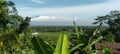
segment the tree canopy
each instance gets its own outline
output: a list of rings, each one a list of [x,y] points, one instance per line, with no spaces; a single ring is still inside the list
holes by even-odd
[[[31,37],[31,32],[29,27],[29,23],[31,18],[29,17],[23,18],[23,17],[19,15],[14,3],[11,1],[0,0],[0,45],[1,43],[0,48],[0,54],[3,54],[2,51],[4,52],[5,50],[7,53],[7,54],[15,52],[20,52],[20,54],[22,54],[21,52],[22,50],[26,50],[30,45],[30,39],[32,36]],[[18,50],[16,51],[16,49],[20,49]]]
[[[104,30],[103,35],[105,35],[109,33],[110,31],[111,33],[116,35],[116,41],[119,42],[120,42],[119,38],[120,40],[120,12],[118,11],[111,11],[108,15],[102,16],[100,16],[96,19],[94,20],[98,21],[93,23],[94,24],[101,23],[101,22],[106,24],[110,27],[105,31]]]

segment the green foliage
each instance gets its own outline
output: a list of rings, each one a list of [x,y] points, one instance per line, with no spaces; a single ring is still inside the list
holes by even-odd
[[[101,36],[99,37],[97,38],[99,39],[94,40],[96,41],[93,41],[85,47],[85,49],[89,49],[90,48],[101,40],[104,38]]]
[[[93,50],[88,54],[98,54],[98,50]]]
[[[79,44],[74,47],[70,49],[70,53],[71,53],[80,47],[84,45],[85,44]]]
[[[49,37],[46,37],[45,36],[43,40],[41,37],[43,37],[41,34],[40,37],[38,37],[39,35],[32,36],[31,29],[29,26],[29,23],[31,18],[29,17],[24,18],[18,15],[17,9],[15,8],[15,4],[13,2],[9,1],[9,2],[4,0],[0,0],[0,19],[1,17],[0,24],[0,54],[71,54],[75,52],[76,50],[80,52],[82,54],[97,54],[99,50],[95,49],[93,51],[92,47],[97,43],[103,39],[105,41],[114,42],[114,40],[116,37],[118,38],[120,31],[120,15],[119,11],[112,11],[109,15],[103,16],[99,16],[96,20],[98,21],[94,23],[97,24],[95,23],[100,23],[100,24],[94,32],[90,32],[93,34],[89,34],[82,28],[77,26],[75,22],[76,21],[73,21],[74,27],[68,27],[70,28],[69,30],[67,26],[65,29],[64,27],[61,29],[55,28],[53,28],[57,30],[51,30],[48,28],[47,32],[62,32],[64,31],[64,34],[61,34],[58,39],[57,44],[54,45],[46,41],[48,41],[49,41]],[[101,32],[101,27],[104,22],[105,22],[109,25],[109,29],[106,30],[108,33],[105,34],[104,39],[103,37],[100,32]],[[69,32],[68,34],[76,34],[74,35],[73,35],[75,42],[74,44],[70,38],[69,40],[70,35],[66,35],[67,33],[66,31],[70,31]],[[102,48],[105,53],[112,54],[112,52],[107,48]],[[53,43],[54,43],[57,38],[53,37],[51,38],[54,38]],[[48,39],[48,40],[44,40],[45,38]],[[52,34],[50,34],[46,35],[48,36]],[[54,50],[54,46],[56,46],[55,48]],[[72,29],[74,28],[75,30]],[[56,31],[59,30],[61,31]],[[46,31],[41,31],[44,32]],[[118,36],[116,36],[117,34]],[[76,33],[73,33],[74,32]],[[54,35],[55,33],[53,34]]]
[[[74,32],[74,27],[72,26],[31,26],[32,28],[33,29],[38,32]]]
[[[63,38],[62,49],[62,54],[69,54],[69,42],[67,34],[66,36],[65,34]],[[59,47],[59,46],[58,45],[58,47]]]
[[[69,54],[69,43],[68,36],[66,35],[62,35],[62,33],[59,37],[59,39],[57,43],[56,48],[54,54]]]
[[[95,36],[99,34],[101,29],[102,23],[102,21],[99,26],[97,28],[93,33],[89,40],[90,43],[94,37]]]
[[[36,50],[36,54],[52,54],[53,52],[52,48],[43,40],[39,37],[33,37],[31,43],[32,41],[32,48]]]
[[[75,33],[77,37],[77,44],[82,44],[87,45],[88,41],[85,40],[90,38],[89,37],[86,33],[85,34],[82,28],[80,28],[80,31],[78,28],[74,20],[73,22],[75,30]]]
[[[0,22],[0,42],[2,43],[0,47],[0,53],[2,54],[6,53],[4,54],[13,54],[11,53],[23,54],[32,53],[32,49],[30,47],[30,40],[32,36],[31,35],[31,30],[29,26],[30,25],[24,26],[21,27],[26,27],[22,30],[25,30],[20,32],[21,24],[26,24],[22,22],[27,21],[26,23],[29,24],[30,20],[26,20],[29,18],[23,19],[23,17],[19,16],[16,7],[15,9],[15,4],[11,1],[0,0],[0,19],[1,17]]]
[[[111,11],[110,13],[104,16],[100,16],[96,19],[94,20],[98,21],[93,24],[95,24],[103,22],[104,23],[108,25],[109,27],[109,28],[102,32],[103,36],[108,36],[106,35],[110,33],[108,32],[110,32],[115,35],[115,40],[116,42],[120,42],[119,38],[120,39],[119,35],[120,36],[119,32],[120,34],[120,12],[118,11]],[[114,38],[113,37],[113,39],[114,39]]]
[[[113,54],[112,50],[110,49],[105,47],[101,47],[101,48],[105,54]]]
[[[76,30],[74,31],[76,31],[75,34],[80,36],[75,36],[78,38],[74,39],[78,41],[76,43],[78,44],[75,44],[72,42],[68,40],[68,38],[69,40],[68,35],[62,34],[60,35],[55,49],[54,48],[54,47],[47,42],[47,44],[45,40],[44,42],[43,38],[41,41],[41,38],[36,37],[36,39],[33,38],[32,40],[32,44],[35,50],[36,52],[37,50],[38,54],[43,53],[41,54],[46,54],[48,51],[53,53],[54,54],[71,54],[75,52],[76,52],[76,50],[80,52],[82,54],[97,54],[98,52],[98,50],[96,49],[92,49],[93,46],[97,43],[103,39],[103,36],[100,35],[100,31],[102,23],[101,22],[97,29],[93,32],[92,36],[87,36],[89,35],[85,33],[83,29],[80,29],[80,31],[76,25],[75,21],[73,22],[74,24],[74,26]],[[51,54],[50,52],[49,54]],[[37,41],[38,40],[40,41]],[[44,49],[45,48],[47,49]],[[48,49],[50,50],[47,50]]]
[[[31,42],[33,42],[31,44],[33,49],[35,49],[36,53],[39,54],[69,54],[69,43],[68,36],[64,34],[65,35],[61,34],[59,37],[55,50],[54,51],[54,47],[47,42],[42,39],[39,37],[33,37]]]
[[[100,29],[102,24],[101,22],[100,24],[96,30],[94,31],[92,36],[88,36],[81,28],[79,31],[76,25],[75,21],[73,21],[74,26],[76,31],[77,39],[78,43],[77,41],[77,46],[75,43],[74,46],[71,51],[74,52],[74,50],[75,50],[79,49],[82,54],[86,54],[87,53],[88,54],[93,53],[91,48],[97,43],[103,39],[103,37],[102,36],[96,36],[96,35],[98,35],[100,33]],[[95,36],[97,37],[98,38],[94,38]],[[81,45],[82,43],[82,47]]]
[[[62,33],[59,37],[56,47],[54,54],[62,54],[62,47],[63,41],[63,37]]]
[[[115,42],[115,35],[110,32],[108,32],[108,33],[105,37],[104,35],[103,41],[106,42]]]
[[[75,29],[75,30],[78,40],[80,40],[79,37],[80,39],[80,35],[76,24],[74,20],[73,22]],[[81,33],[82,33],[82,32],[81,31]]]

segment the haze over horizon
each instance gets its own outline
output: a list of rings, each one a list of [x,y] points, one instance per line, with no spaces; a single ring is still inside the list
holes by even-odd
[[[93,21],[94,23],[95,21],[94,19],[98,17],[96,16],[100,16],[104,15],[103,16],[107,14],[111,11],[113,10],[117,10],[120,11],[120,0],[89,0],[91,1],[85,0],[8,0],[6,1],[11,1],[15,2],[16,5],[16,9],[17,8],[20,15],[24,17],[28,16],[33,18],[31,20],[31,25],[73,25],[72,22],[74,19],[78,25],[88,25],[86,26],[92,25]]]

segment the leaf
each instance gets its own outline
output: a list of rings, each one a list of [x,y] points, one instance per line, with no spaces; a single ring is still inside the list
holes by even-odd
[[[66,35],[64,35],[62,47],[62,54],[69,54],[69,43],[68,36]]]
[[[61,54],[62,48],[63,36],[64,35],[60,34],[56,47],[54,54]]]
[[[84,48],[87,49],[91,47],[95,44],[99,42],[99,41],[103,39],[103,37],[101,36],[99,37],[94,41],[89,44],[87,44],[89,45]]]
[[[93,50],[88,54],[98,54],[98,50]]]
[[[103,47],[102,48],[103,52],[106,54],[113,54],[113,53],[109,48]]]
[[[59,37],[59,40],[58,40],[56,48],[54,54],[69,54],[69,43],[68,36],[66,35],[62,35],[62,33]]]
[[[52,54],[52,50],[49,46],[49,45],[46,44],[44,40],[43,40],[39,37],[33,37],[32,40],[32,46],[36,51],[38,54]]]
[[[74,26],[77,37],[77,42],[80,43],[81,42],[80,38],[80,34],[76,24],[74,20],[73,22]],[[82,34],[82,33],[81,32],[81,34]]]
[[[93,32],[93,36],[97,34],[97,32],[98,34],[102,25],[102,24],[101,22],[97,29]]]
[[[83,44],[79,44],[77,45],[70,50],[70,52],[72,52],[77,49],[81,46],[85,45]]]
[[[102,25],[102,21],[96,30],[95,30],[89,40],[90,43],[92,39],[97,33],[100,33],[100,29]]]
[[[54,48],[51,44],[46,41],[44,42],[48,45],[49,45],[52,50],[53,53],[54,49]]]
[[[33,37],[31,43],[32,48],[35,49],[35,50],[37,54],[42,54],[41,50],[40,47],[37,42],[35,37]],[[41,53],[40,53],[40,52],[41,52]]]

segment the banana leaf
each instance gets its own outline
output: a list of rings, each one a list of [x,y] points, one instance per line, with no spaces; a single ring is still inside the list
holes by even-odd
[[[68,36],[66,35],[62,35],[62,33],[59,37],[59,39],[57,43],[56,48],[54,54],[69,54],[69,43]]]
[[[52,54],[53,53],[52,48],[48,45],[47,45],[45,41],[39,37],[33,37],[31,42],[33,43],[31,44],[33,48],[33,50],[34,48],[37,54]]]

